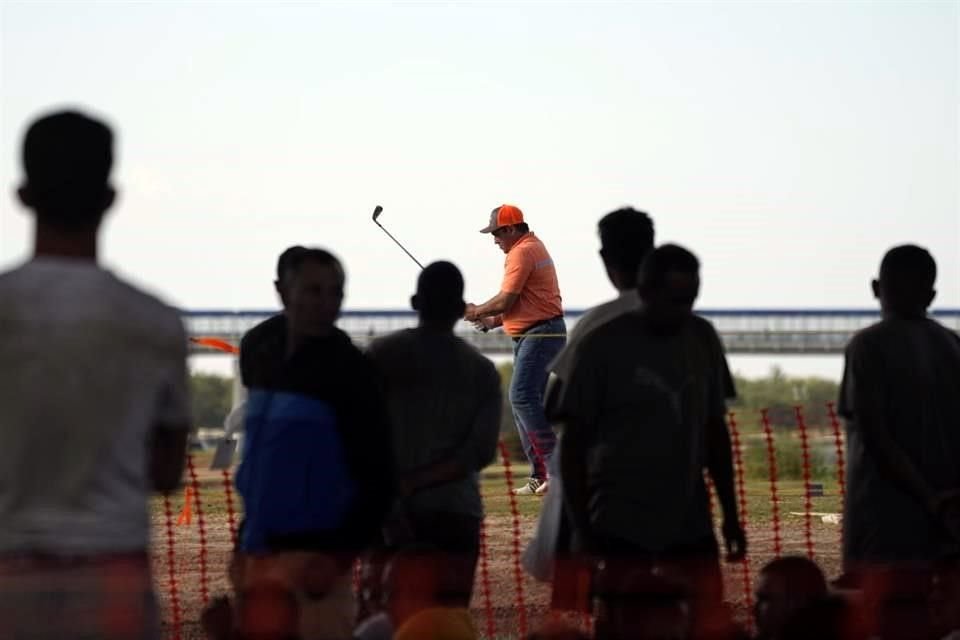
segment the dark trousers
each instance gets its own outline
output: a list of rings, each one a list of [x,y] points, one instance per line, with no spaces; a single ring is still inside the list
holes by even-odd
[[[693,638],[710,638],[727,623],[723,601],[723,587],[718,546],[715,538],[711,535],[692,543],[676,545],[654,552],[622,539],[606,536],[594,540],[596,554],[600,559],[594,578],[594,593],[598,608],[596,639],[603,640],[630,638],[654,621],[675,625],[677,629],[688,627]]]
[[[471,600],[480,545],[480,519],[472,516],[436,511],[424,512],[405,512],[402,525],[393,522],[393,527],[402,526],[402,535],[387,528],[387,538],[390,542],[371,552],[365,560],[362,572],[360,620],[379,609],[390,609],[395,622],[420,609],[432,606],[468,608]]]

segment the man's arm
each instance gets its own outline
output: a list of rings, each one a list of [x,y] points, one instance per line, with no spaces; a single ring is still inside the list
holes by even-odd
[[[724,414],[715,412],[708,420],[706,430],[707,457],[706,464],[708,472],[714,484],[723,514],[722,530],[728,549],[728,560],[733,561],[739,560],[745,555],[746,543],[739,517],[735,486],[731,444]]]
[[[179,317],[175,316],[172,320],[170,355],[171,360],[167,361],[164,385],[160,390],[157,404],[158,410],[150,436],[148,458],[150,481],[154,491],[165,493],[175,490],[179,486],[185,465],[188,439],[191,429],[191,414],[187,368],[187,339]]]
[[[488,317],[501,315],[509,311],[514,305],[535,267],[535,261],[533,256],[530,252],[517,249],[509,252],[506,258],[504,272],[499,292],[489,300],[479,305],[470,304],[466,305],[464,318],[469,321],[476,321]]]
[[[489,300],[479,305],[467,304],[465,310],[464,319],[468,321],[476,321],[484,318],[500,316],[511,309],[519,297],[519,293],[514,293],[501,291]],[[502,317],[500,321],[502,324]]]
[[[188,436],[190,432],[189,425],[161,425],[154,428],[150,446],[150,477],[153,490],[162,493],[168,493],[178,488],[181,480],[185,464]]]
[[[861,342],[854,342],[847,351],[842,391],[849,403],[844,401],[846,418],[852,418],[862,438],[865,450],[875,459],[880,469],[894,483],[914,497],[934,516],[938,510],[938,495],[928,483],[918,469],[891,436],[885,412],[884,390],[878,374],[881,370],[877,363],[869,363],[869,355]]]
[[[562,427],[562,445],[560,449],[560,472],[565,504],[571,521],[584,549],[588,551],[593,547],[589,508],[588,455],[596,439],[595,417],[599,404],[598,390],[604,386],[604,380],[598,367],[596,349],[592,349],[588,346],[581,349],[571,365],[569,378],[558,391],[554,415],[559,416]]]
[[[710,384],[705,429],[706,468],[716,490],[723,514],[722,532],[727,550],[727,561],[741,560],[746,554],[746,538],[739,520],[739,510],[737,501],[731,441],[726,420],[726,401],[736,397],[736,392],[721,340],[712,325],[703,320],[709,371],[708,380]]]
[[[563,436],[563,444],[561,448],[560,470],[565,502],[575,529],[586,546],[590,546],[591,532],[588,503],[589,497],[587,455],[591,440],[587,437],[588,426],[578,419],[570,418],[564,423]]]
[[[484,363],[489,365],[484,382],[484,387],[479,393],[481,397],[469,432],[463,442],[459,443],[444,460],[413,471],[401,479],[401,493],[408,495],[422,489],[459,480],[472,473],[480,471],[492,462],[496,456],[500,427],[502,408],[502,396],[499,375],[491,363]]]

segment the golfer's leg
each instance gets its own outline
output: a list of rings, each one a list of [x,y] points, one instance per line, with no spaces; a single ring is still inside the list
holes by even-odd
[[[529,444],[525,449],[534,469],[532,476],[540,480],[546,480],[546,467],[555,446],[555,435],[546,417],[543,405],[543,398],[548,377],[547,366],[551,358],[552,350],[545,343],[545,339],[528,337],[521,341],[516,353],[513,377],[510,390],[510,399],[514,412],[519,418]]]
[[[523,419],[519,413],[513,407],[513,383],[511,383],[511,388],[510,392],[512,413],[520,441],[521,446],[525,456],[531,465],[531,477],[536,477],[536,460],[531,442],[527,435],[526,430],[523,424]],[[514,381],[516,378],[516,373],[514,373]]]

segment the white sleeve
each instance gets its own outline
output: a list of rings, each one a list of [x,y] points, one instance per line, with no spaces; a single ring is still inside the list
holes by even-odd
[[[242,402],[232,409],[228,415],[224,418],[224,438],[229,439],[235,434],[240,434],[243,430],[246,410],[246,403]]]

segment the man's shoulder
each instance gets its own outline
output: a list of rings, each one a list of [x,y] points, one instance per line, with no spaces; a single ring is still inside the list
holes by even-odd
[[[714,325],[708,319],[694,313],[690,326],[693,337],[713,352],[723,353],[724,349],[722,340]]]
[[[281,334],[285,329],[286,320],[284,314],[275,314],[257,324],[247,331],[241,339],[241,350],[253,347],[264,338]]]
[[[635,311],[625,311],[592,328],[580,338],[578,350],[582,356],[599,349],[614,348],[619,344],[625,344],[647,335],[639,313]]]
[[[333,360],[337,360],[347,366],[347,370],[356,374],[369,377],[374,375],[374,367],[372,359],[358,347],[344,331],[335,327],[331,339],[331,354]]]
[[[111,271],[94,264],[72,265],[61,263],[32,261],[0,274],[0,289],[6,298],[32,294],[31,288],[41,283],[46,278],[54,277],[61,281],[65,278],[78,277],[83,286],[81,290],[87,301],[102,307],[108,306],[120,311],[129,311],[140,323],[169,324],[173,318],[180,324],[180,312],[167,304],[158,297],[116,275]]]
[[[897,339],[898,334],[903,334],[902,324],[896,320],[884,319],[855,332],[846,346],[845,351],[848,355],[872,352],[885,347]]]
[[[127,281],[107,270],[103,270],[103,276],[98,285],[104,306],[109,305],[113,313],[119,316],[130,326],[134,327],[146,335],[160,339],[168,339],[185,340],[185,331],[181,311],[169,305],[159,297]]]
[[[545,245],[542,240],[531,232],[528,235],[515,245],[513,249],[508,253],[508,257],[514,253],[518,258],[529,259],[536,259],[540,257],[549,255]]]
[[[599,326],[608,322],[626,313],[636,311],[640,308],[640,298],[635,294],[622,294],[615,298],[600,304],[588,310],[581,319],[588,329],[594,326]]]
[[[706,318],[698,314],[693,314],[691,325],[694,330],[700,335],[719,339],[718,333],[714,325]]]
[[[368,352],[377,354],[398,349],[408,348],[416,342],[416,330],[413,328],[406,328],[378,337],[371,341],[368,348]]]

